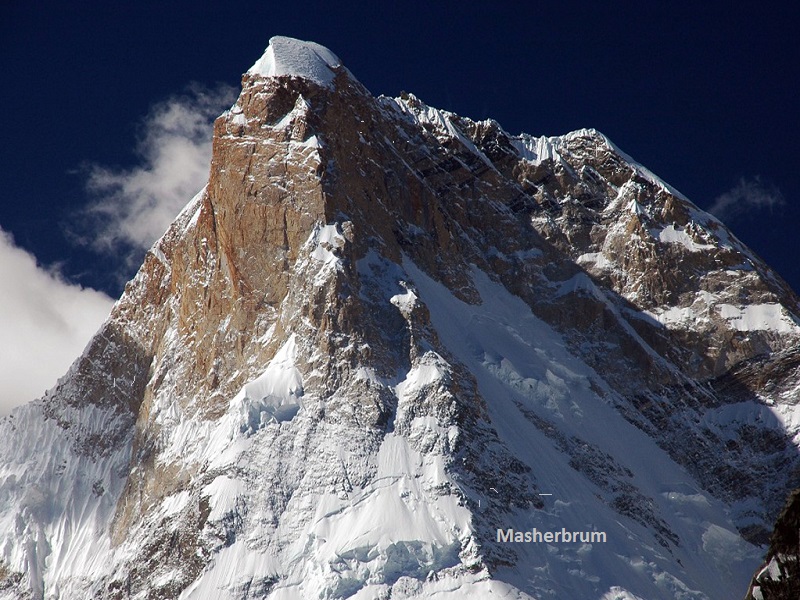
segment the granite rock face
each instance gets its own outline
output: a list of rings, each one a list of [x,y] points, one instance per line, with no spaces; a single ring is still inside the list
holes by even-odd
[[[375,98],[325,47],[276,37],[263,57],[243,76],[241,97],[216,121],[209,181],[151,250],[102,329],[54,390],[0,422],[0,598],[349,598],[445,597],[726,598],[741,596],[787,491],[800,484],[797,446],[799,298],[722,225],[591,129],[551,138],[509,135],[494,121],[478,122],[430,107],[412,95]],[[606,545],[501,543],[496,529],[535,529],[604,531]]]

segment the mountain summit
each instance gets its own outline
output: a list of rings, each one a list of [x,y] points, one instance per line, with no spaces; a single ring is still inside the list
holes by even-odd
[[[342,67],[340,59],[326,48],[315,43],[300,41],[292,38],[277,36],[270,39],[270,43],[263,56],[248,70],[247,74],[265,77],[292,76],[308,79],[320,85],[325,86],[329,85],[335,77],[336,69]]]
[[[798,297],[724,226],[591,129],[550,138],[508,134],[495,121],[476,121],[428,106],[413,95],[374,98],[330,51],[316,44],[274,37],[263,57],[243,77],[240,99],[217,120],[208,182],[153,247],[102,328],[54,389],[0,422],[0,598],[532,598],[617,599],[655,598],[726,599],[743,596],[789,490],[798,485]]]

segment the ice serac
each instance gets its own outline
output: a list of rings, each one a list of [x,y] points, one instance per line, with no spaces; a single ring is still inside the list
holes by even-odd
[[[264,56],[243,76],[241,97],[215,123],[209,181],[148,254],[103,328],[55,389],[0,423],[0,598],[581,598],[647,598],[724,599],[742,596],[788,490],[798,486],[798,299],[786,285],[723,226],[591,129],[549,138],[509,135],[494,121],[475,121],[428,106],[412,95],[374,98],[325,47],[286,38],[273,38]],[[605,531],[606,543],[515,544],[498,541],[497,530]]]

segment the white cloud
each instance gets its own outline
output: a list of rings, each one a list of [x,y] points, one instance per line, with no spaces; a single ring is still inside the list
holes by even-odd
[[[757,211],[767,210],[771,211],[786,204],[784,197],[776,187],[762,183],[759,177],[748,180],[742,177],[735,187],[717,197],[707,211],[711,213],[722,220],[730,220]]]
[[[128,261],[127,267],[137,268],[142,254],[166,229],[183,207],[206,182],[209,170],[213,119],[235,100],[235,88],[221,85],[211,90],[194,85],[188,92],[155,105],[143,121],[136,149],[141,164],[125,171],[91,164],[87,169],[87,187],[95,199],[81,212],[83,233],[77,238],[100,252],[111,251]],[[6,414],[11,408],[39,397],[64,374],[109,314],[114,301],[101,292],[69,283],[58,274],[38,266],[35,257],[16,246],[10,236],[0,228],[0,340],[0,414]]]
[[[33,256],[15,245],[10,235],[0,228],[0,273],[3,277],[0,290],[0,414],[6,414],[14,407],[39,397],[64,374],[109,314],[113,301],[103,293],[71,284],[38,266]]]
[[[137,262],[141,257],[141,251],[147,249],[161,236],[183,207],[204,185],[208,176],[211,155],[212,121],[235,100],[235,90],[228,86],[219,86],[211,90],[195,85],[185,95],[171,98],[154,106],[144,121],[137,149],[142,164],[131,169],[117,170],[97,165],[88,166],[87,187],[96,198],[86,210],[92,230],[88,243],[98,251],[130,251]]]

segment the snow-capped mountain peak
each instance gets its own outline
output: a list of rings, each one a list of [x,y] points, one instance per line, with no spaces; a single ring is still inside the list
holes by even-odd
[[[0,598],[357,598],[669,598],[721,600],[743,595],[773,521],[800,472],[797,296],[727,230],[591,129],[555,137],[510,136],[495,121],[476,121],[428,106],[412,95],[374,98],[362,85],[339,85],[340,60],[317,44],[277,37],[244,79],[241,97],[216,121],[209,181],[149,253],[105,325],[54,390],[0,422]]]
[[[275,36],[270,39],[269,45],[262,56],[246,73],[265,77],[288,76],[300,77],[311,80],[323,86],[331,85],[336,73],[336,69],[343,66],[338,57],[325,47],[315,43],[282,36]]]

